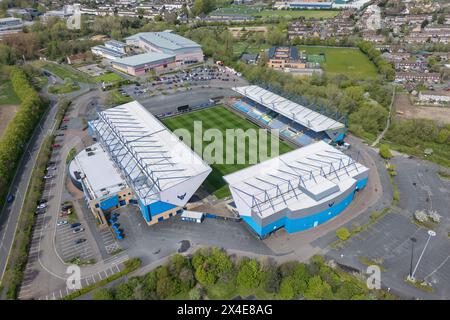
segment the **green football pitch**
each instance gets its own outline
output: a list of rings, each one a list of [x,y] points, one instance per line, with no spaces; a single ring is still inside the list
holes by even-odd
[[[224,150],[221,159],[226,159],[226,137],[225,133],[226,129],[241,129],[245,131],[248,129],[259,129],[259,127],[253,124],[244,118],[222,106],[217,106],[205,109],[198,111],[187,113],[183,115],[167,118],[163,120],[164,124],[171,130],[182,129],[187,129],[191,134],[192,139],[191,143],[192,149],[194,145],[193,141],[194,131],[194,121],[201,121],[203,134],[207,129],[218,129],[222,133]],[[250,150],[258,150],[258,143],[254,141],[250,144],[247,138],[245,145],[240,145],[234,144],[234,158],[235,160],[233,164],[214,163],[210,165],[213,169],[204,184],[208,191],[221,198],[231,195],[226,183],[222,177],[226,175],[254,164],[250,162]],[[279,140],[279,154],[293,150],[293,148]],[[236,163],[238,155],[245,153],[245,163]],[[203,150],[204,152],[206,147],[212,143],[202,140]],[[271,139],[267,136],[268,152],[271,157],[270,148]],[[260,162],[259,155],[257,161]]]

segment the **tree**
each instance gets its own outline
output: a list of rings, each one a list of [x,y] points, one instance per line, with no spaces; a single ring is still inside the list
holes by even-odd
[[[337,230],[336,231],[336,235],[340,240],[345,241],[351,236],[350,232],[349,231],[346,227],[342,227]]]
[[[281,298],[286,300],[294,298],[295,293],[294,290],[291,277],[285,277],[281,282],[280,287],[279,294]]]
[[[269,266],[265,272],[264,283],[264,288],[266,292],[271,293],[276,293],[279,291],[281,280],[281,275],[277,267],[278,266]]]
[[[241,264],[236,279],[238,284],[245,288],[255,288],[259,286],[261,279],[261,272],[259,264],[255,259],[245,259]]]
[[[92,298],[94,300],[114,300],[114,296],[112,292],[112,291],[107,288],[102,288],[97,290],[93,293]]]
[[[190,300],[200,300],[202,297],[202,290],[196,286],[189,291],[189,296]]]
[[[391,153],[388,145],[386,144],[381,144],[379,149],[379,153],[382,158],[385,159],[390,159],[392,157],[392,153]]]
[[[308,287],[304,295],[306,299],[311,300],[328,300],[332,298],[333,296],[332,290],[330,285],[322,280],[320,276],[315,276],[311,278],[310,278],[308,282]]]

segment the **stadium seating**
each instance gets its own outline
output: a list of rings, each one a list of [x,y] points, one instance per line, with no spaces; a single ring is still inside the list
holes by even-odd
[[[272,120],[269,125],[272,129],[276,129],[280,130],[284,128],[285,126],[286,128],[286,123],[285,123],[281,121],[277,118],[276,118],[272,119]]]

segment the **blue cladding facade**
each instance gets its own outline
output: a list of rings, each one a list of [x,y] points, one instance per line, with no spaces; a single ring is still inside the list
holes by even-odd
[[[162,201],[158,201],[146,206],[142,204],[143,203],[139,200],[138,200],[141,213],[146,221],[146,222],[150,222],[152,219],[152,217],[165,212],[172,209],[176,207],[177,206]],[[159,218],[158,221],[162,221]]]
[[[150,210],[149,206],[145,206],[141,201],[142,200],[138,200],[139,205],[141,212],[141,213],[146,221],[146,222],[150,222],[151,220]]]
[[[100,202],[100,208],[104,211],[109,209],[118,205],[119,201],[118,195],[116,195],[106,200]]]
[[[340,214],[340,213],[346,209],[353,199],[355,191],[364,188],[367,183],[367,178],[358,181],[356,185],[355,190],[340,202],[334,204],[328,209],[324,211],[304,217],[295,219],[290,219],[286,216],[265,226],[262,226],[257,223],[249,216],[242,216],[242,219],[260,236],[264,236],[282,227],[289,233],[293,233],[310,229],[324,223]]]

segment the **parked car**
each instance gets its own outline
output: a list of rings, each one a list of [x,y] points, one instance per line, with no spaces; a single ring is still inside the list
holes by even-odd
[[[36,215],[43,214],[47,211],[46,210],[45,208],[38,208],[35,212]]]
[[[53,178],[53,175],[45,175],[44,178],[45,179],[47,180]]]
[[[64,136],[64,133],[59,133],[55,134],[55,137],[59,137]]]
[[[43,209],[47,207],[47,203],[41,203],[43,204],[39,204],[37,207],[37,209]]]
[[[73,223],[69,226],[73,229],[76,228],[82,225],[80,224],[82,223]]]
[[[42,199],[38,201],[38,205],[44,204],[48,202],[47,199]]]
[[[47,171],[56,170],[56,167],[54,166],[50,166],[46,168]]]
[[[60,226],[68,224],[68,221],[66,220],[61,220],[57,222],[57,226]]]
[[[83,239],[78,239],[73,242],[76,244],[80,244],[86,241],[86,239],[85,239],[81,238]]]
[[[52,148],[59,148],[62,146],[60,144],[56,144],[56,143],[52,145]]]
[[[72,230],[73,234],[76,234],[80,232],[84,231],[84,228],[76,228]]]
[[[9,194],[7,198],[7,203],[12,203],[14,201],[15,197],[13,194]]]
[[[62,204],[61,210],[62,209],[64,211],[65,211],[72,208],[73,206],[70,204]]]

